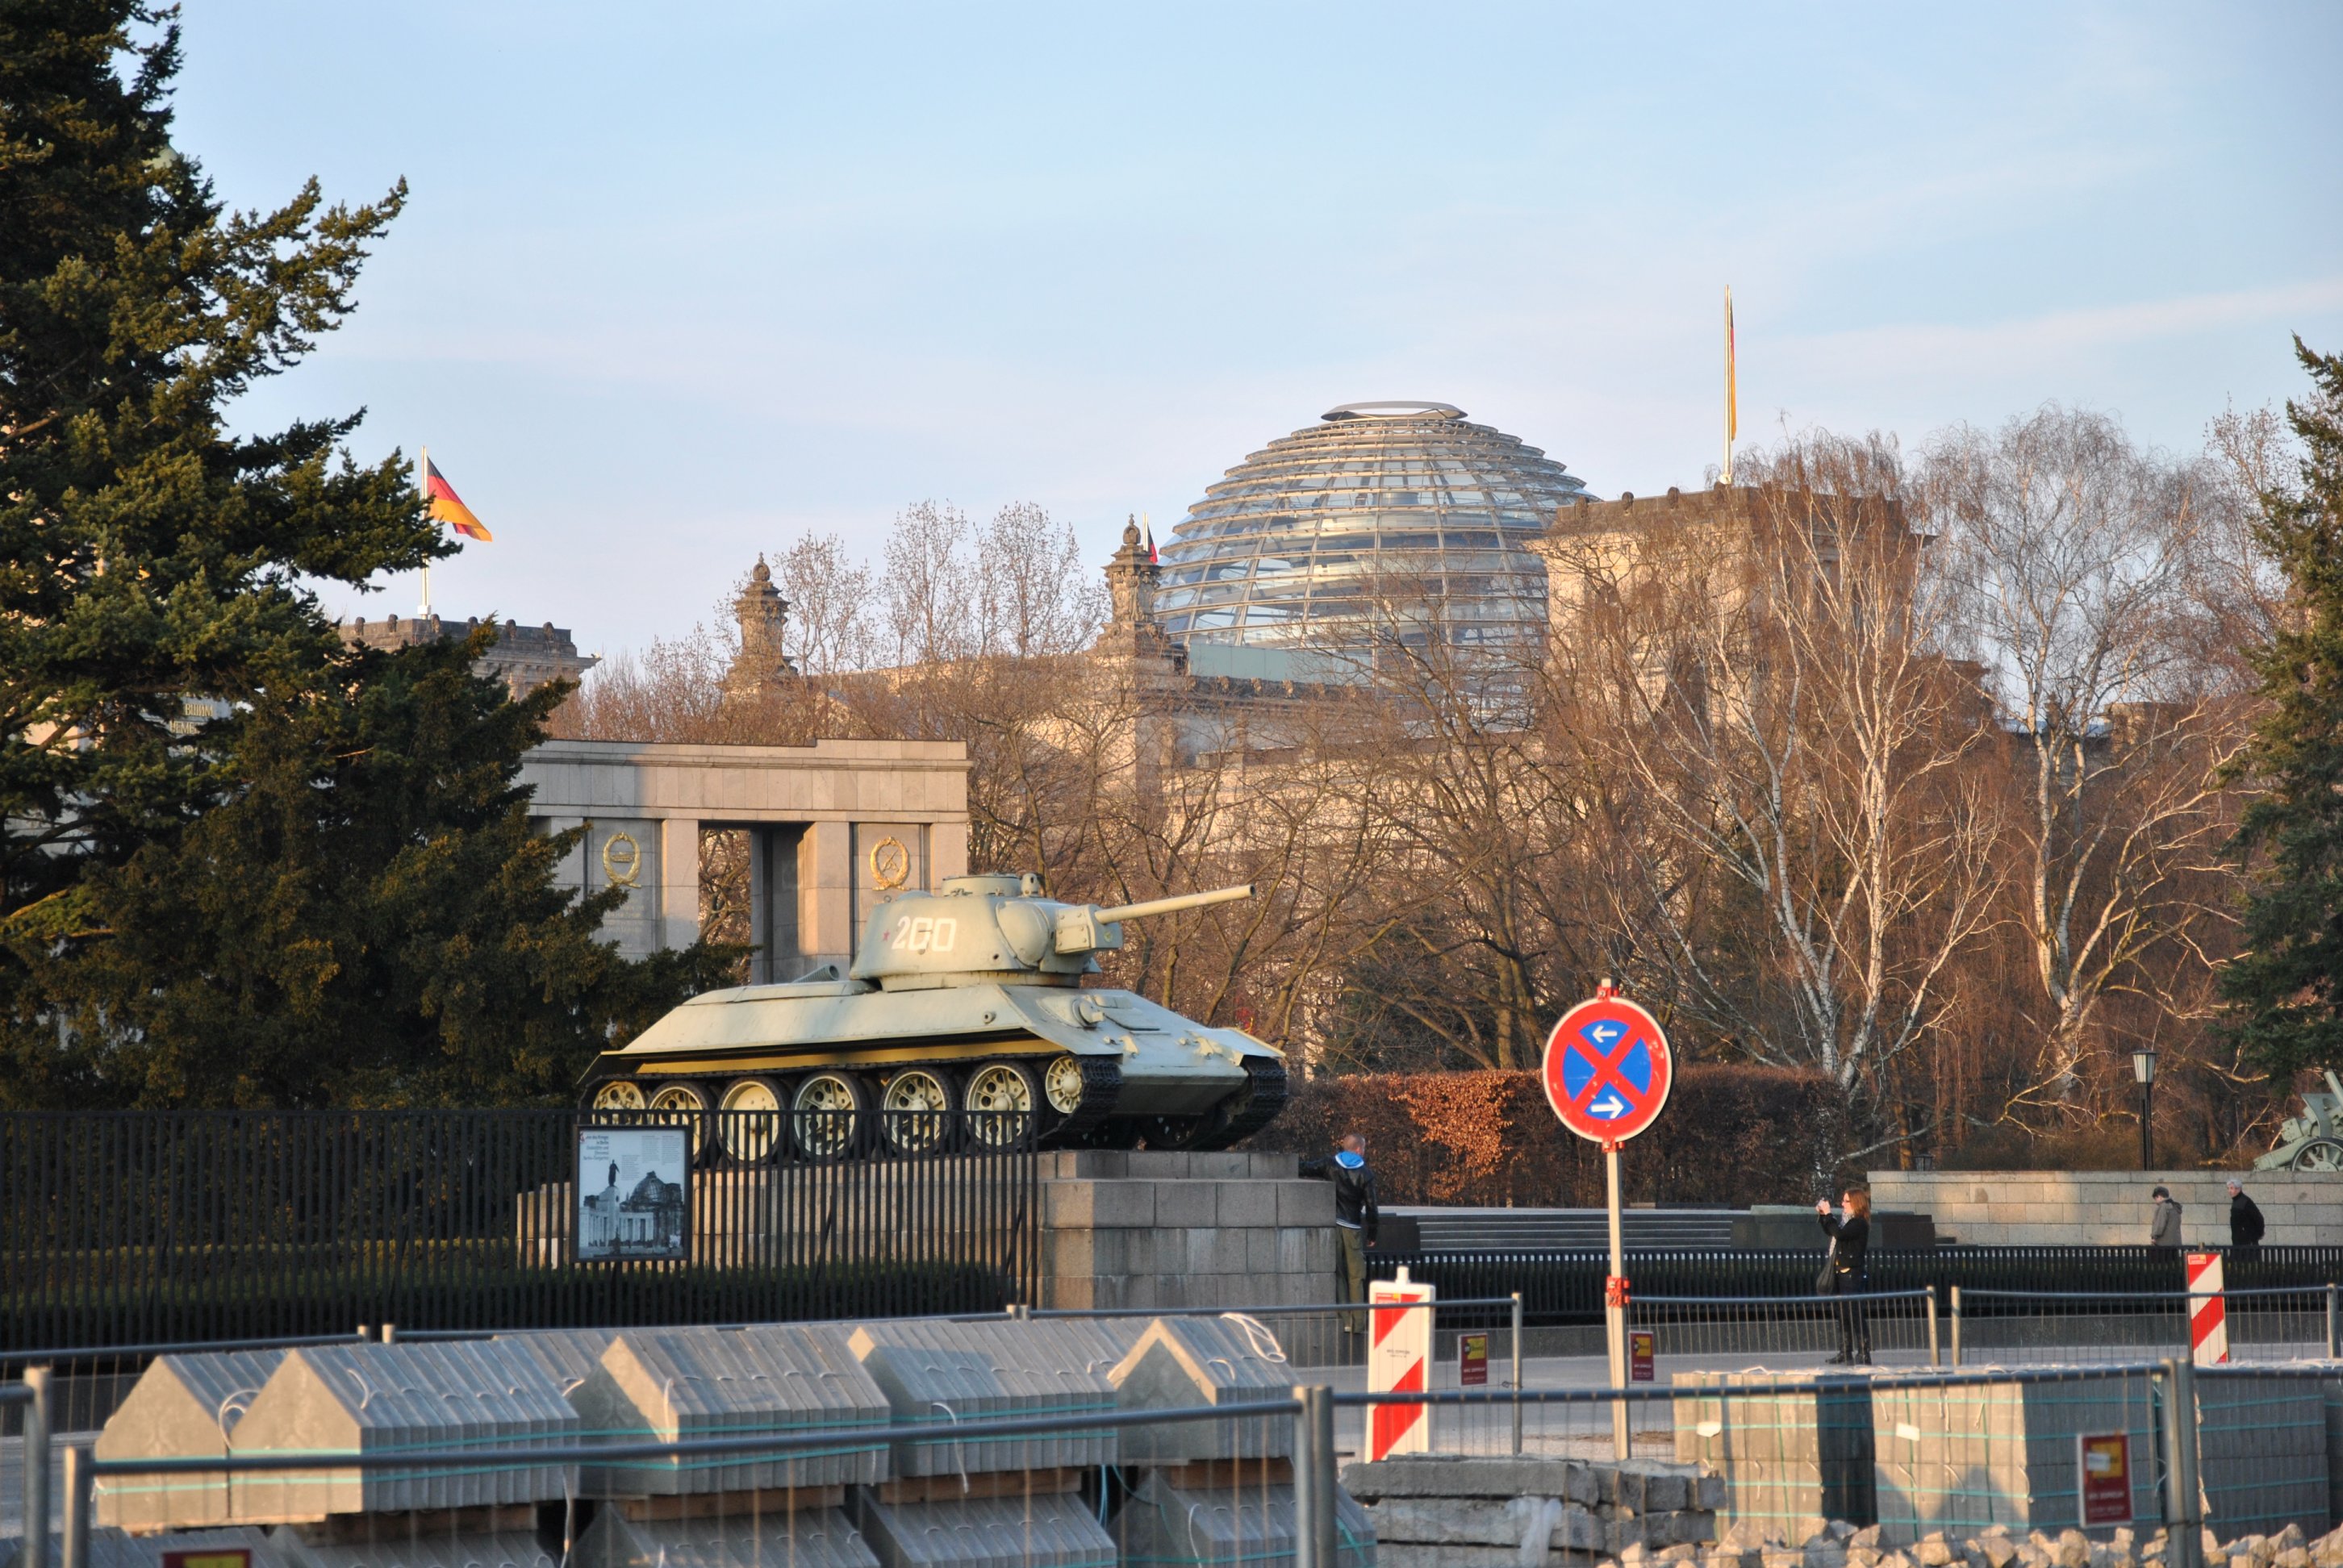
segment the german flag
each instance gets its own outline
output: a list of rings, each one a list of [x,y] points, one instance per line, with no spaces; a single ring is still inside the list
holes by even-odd
[[[472,513],[427,456],[425,459],[425,488],[428,517],[449,523],[459,536],[485,542],[492,541],[493,536]]]

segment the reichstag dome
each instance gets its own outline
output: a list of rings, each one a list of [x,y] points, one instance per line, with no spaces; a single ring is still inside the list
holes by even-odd
[[[1387,617],[1393,584],[1406,596],[1437,596],[1436,618],[1458,644],[1510,644],[1540,633],[1547,617],[1544,568],[1527,543],[1551,527],[1558,507],[1595,499],[1562,463],[1444,403],[1349,403],[1246,457],[1194,506],[1163,550],[1154,608],[1164,633],[1173,642],[1326,648],[1359,644]]]

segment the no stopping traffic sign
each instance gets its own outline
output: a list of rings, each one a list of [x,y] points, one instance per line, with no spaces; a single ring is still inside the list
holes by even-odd
[[[1564,1125],[1586,1140],[1605,1144],[1621,1143],[1650,1127],[1665,1105],[1672,1081],[1672,1059],[1663,1030],[1644,1008],[1607,992],[1572,1008],[1554,1028],[1546,1045],[1540,1074],[1549,1101]]]

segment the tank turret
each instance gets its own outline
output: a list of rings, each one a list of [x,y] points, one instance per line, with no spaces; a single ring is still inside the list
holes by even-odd
[[[947,879],[937,893],[906,893],[871,911],[850,978],[877,982],[883,990],[900,990],[981,984],[1013,984],[1073,987],[1100,968],[1095,954],[1122,947],[1121,922],[1251,898],[1251,884],[1117,906],[1065,903],[1041,897],[1038,878],[972,875]]]

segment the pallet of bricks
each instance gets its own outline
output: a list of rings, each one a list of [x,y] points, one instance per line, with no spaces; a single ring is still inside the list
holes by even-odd
[[[91,1568],[164,1568],[163,1552],[224,1554],[252,1568],[1106,1568],[1238,1563],[1272,1568],[1293,1560],[1294,1516],[1289,1419],[1255,1417],[1081,1432],[1082,1417],[1116,1410],[1212,1406],[1285,1397],[1295,1375],[1264,1330],[1182,1319],[1119,1324],[1001,1320],[533,1332],[483,1340],[164,1356],[152,1364],[98,1438],[98,1456],[118,1460],[272,1453],[317,1455],[317,1466],[291,1472],[105,1476],[96,1492]],[[783,1454],[621,1456],[582,1465],[528,1462],[528,1450],[805,1432],[835,1434],[836,1444]],[[489,1451],[523,1457],[428,1470],[352,1467],[337,1457],[400,1452]],[[1016,1437],[954,1436],[966,1422],[1005,1417],[1060,1417],[1068,1432]],[[1373,1536],[1356,1503],[1342,1499],[1342,1568],[1373,1568]]]

